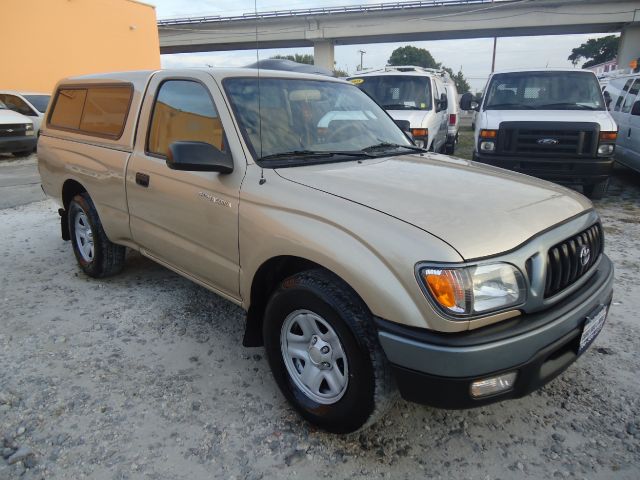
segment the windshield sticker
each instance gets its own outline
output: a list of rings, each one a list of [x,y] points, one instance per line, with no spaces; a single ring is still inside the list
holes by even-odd
[[[364,81],[364,79],[360,78],[354,78],[349,80],[352,84],[357,85],[362,84]]]

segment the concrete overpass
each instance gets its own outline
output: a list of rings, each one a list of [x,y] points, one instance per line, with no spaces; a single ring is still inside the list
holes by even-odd
[[[490,0],[430,0],[341,7],[250,13],[238,16],[196,17],[158,20],[161,53],[175,53],[255,49],[257,44],[261,48],[314,47],[315,63],[326,68],[334,69],[334,46],[388,42],[518,36],[616,32],[622,32],[618,63],[622,68],[640,55],[640,0],[634,0]]]

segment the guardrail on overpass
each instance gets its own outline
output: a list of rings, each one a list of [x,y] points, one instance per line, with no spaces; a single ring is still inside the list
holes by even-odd
[[[158,21],[161,53],[174,53],[255,49],[257,44],[260,48],[280,48],[313,46],[316,63],[327,68],[334,68],[334,45],[449,39],[583,33],[622,32],[618,64],[624,65],[640,55],[640,3],[636,0],[504,0],[492,2],[488,0],[434,0],[385,3],[369,5],[256,12],[237,16],[210,16],[167,19]]]

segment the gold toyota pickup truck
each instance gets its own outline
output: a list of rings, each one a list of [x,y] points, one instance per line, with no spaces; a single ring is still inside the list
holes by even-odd
[[[43,190],[60,204],[62,238],[71,241],[79,266],[88,276],[103,277],[117,273],[125,266],[125,248],[133,249],[246,309],[245,346],[263,346],[277,384],[288,401],[309,421],[331,432],[351,432],[377,420],[400,393],[405,399],[444,408],[466,408],[523,396],[559,375],[586,350],[603,326],[612,297],[613,266],[603,251],[603,228],[590,202],[579,194],[556,185],[501,169],[418,149],[381,107],[355,86],[333,78],[289,72],[246,69],[207,69],[133,72],[69,78],[58,83],[37,145]]]

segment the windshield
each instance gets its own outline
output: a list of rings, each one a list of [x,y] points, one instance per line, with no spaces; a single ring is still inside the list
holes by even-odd
[[[538,110],[604,110],[605,108],[601,91],[596,77],[590,72],[526,72],[495,74],[492,79],[488,88],[485,102],[483,106],[484,110],[498,109],[503,110],[533,109]]]
[[[399,75],[381,75],[377,76],[370,76],[356,77],[349,79],[352,83],[362,89],[384,108],[388,110],[430,110],[432,106],[430,80],[428,77],[421,76]]]
[[[41,113],[45,113],[50,99],[50,95],[23,95],[25,99],[29,102]]]
[[[257,159],[266,161],[289,156],[299,164],[317,162],[318,158],[325,157],[322,161],[334,161],[351,159],[355,156],[371,156],[367,149],[386,147],[395,148],[402,153],[407,153],[406,149],[415,148],[390,117],[366,95],[351,85],[342,82],[300,79],[266,78],[229,78],[222,81],[245,139]]]
[[[7,109],[6,105],[0,100],[0,109]]]

